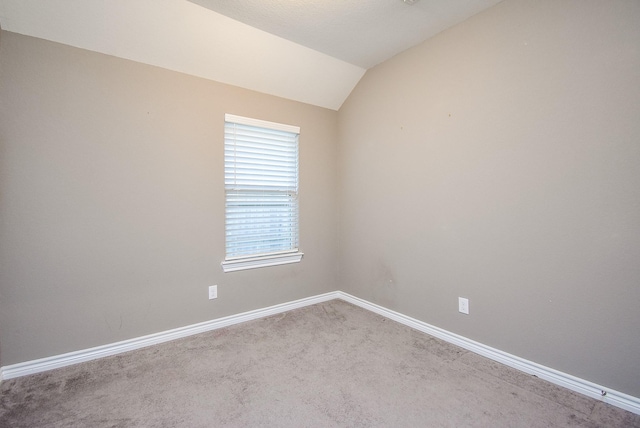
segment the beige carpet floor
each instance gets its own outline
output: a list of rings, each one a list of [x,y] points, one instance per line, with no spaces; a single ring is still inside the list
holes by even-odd
[[[0,427],[12,427],[338,427],[640,427],[640,416],[586,397],[517,371],[339,300],[335,300],[274,316],[107,358],[35,375],[4,381],[0,387]]]

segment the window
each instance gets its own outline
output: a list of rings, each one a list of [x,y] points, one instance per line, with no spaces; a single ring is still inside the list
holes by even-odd
[[[224,158],[225,166],[225,235],[226,255],[222,267],[225,272],[299,262],[303,254],[299,252],[298,201],[298,145],[299,127],[246,118],[227,114],[225,118]]]

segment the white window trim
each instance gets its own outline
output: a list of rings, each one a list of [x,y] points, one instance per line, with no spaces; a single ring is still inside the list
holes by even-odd
[[[300,127],[296,126],[272,122],[229,114],[225,114],[225,122],[232,122],[240,124],[259,127],[266,128],[299,134],[300,134]]]
[[[244,257],[228,258],[220,263],[224,273],[265,267],[296,263],[300,262],[304,254],[297,249],[280,253],[267,254],[253,257]],[[267,121],[229,114],[225,114],[225,122],[232,122],[245,125],[267,128],[298,134],[300,134],[300,127],[296,126]]]
[[[248,258],[246,257],[222,261],[221,265],[224,273],[252,269],[300,262],[304,254],[298,251],[296,252],[270,255]]]

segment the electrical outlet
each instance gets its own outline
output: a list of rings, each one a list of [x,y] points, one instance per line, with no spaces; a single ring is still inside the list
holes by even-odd
[[[208,292],[209,296],[209,299],[216,299],[217,297],[217,285],[211,285],[213,286],[209,286]]]
[[[469,300],[466,298],[459,297],[459,312],[465,314],[469,314]]]

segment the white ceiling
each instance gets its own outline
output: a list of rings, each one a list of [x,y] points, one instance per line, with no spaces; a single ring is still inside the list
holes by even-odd
[[[299,0],[293,1],[271,0],[189,0],[207,8],[254,27],[366,69],[370,68],[497,3],[502,0],[424,0],[406,3],[401,0]]]
[[[0,0],[0,25],[6,30],[140,62],[335,110],[339,108],[368,68],[501,1],[497,0],[421,0],[410,6],[399,0],[108,0]]]

